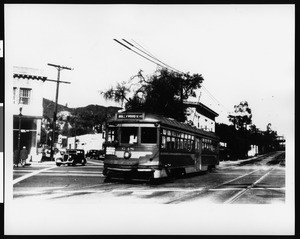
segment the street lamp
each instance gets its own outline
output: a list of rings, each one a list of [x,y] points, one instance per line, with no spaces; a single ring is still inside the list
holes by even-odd
[[[23,108],[22,104],[20,104],[19,111],[19,122],[18,137],[18,161],[20,158],[20,148],[21,146],[20,147],[21,141],[21,117],[23,116],[22,113],[22,108]]]

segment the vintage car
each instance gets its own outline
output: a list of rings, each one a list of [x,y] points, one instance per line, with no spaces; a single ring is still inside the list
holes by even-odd
[[[55,156],[55,161],[57,166],[61,166],[62,164],[75,166],[77,164],[81,164],[84,166],[86,163],[87,162],[85,156],[84,150],[80,149],[67,149],[65,152],[63,151],[58,152]]]
[[[100,159],[104,159],[105,155],[105,151],[103,150],[98,150],[92,149],[91,151],[90,149],[86,155],[86,157],[89,157],[91,159],[95,159],[99,160]]]

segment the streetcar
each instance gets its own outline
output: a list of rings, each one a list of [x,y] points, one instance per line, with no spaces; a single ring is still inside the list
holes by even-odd
[[[219,139],[214,132],[210,132],[202,130],[188,124],[172,119],[153,114],[140,112],[135,113],[131,112],[124,112],[120,113],[116,113],[115,116],[108,120],[106,126],[106,136],[104,145],[105,149],[105,155],[103,173],[108,180],[115,176],[120,177],[142,178],[150,180],[167,177],[172,177],[183,174],[204,171],[208,171],[216,167],[219,163]]]

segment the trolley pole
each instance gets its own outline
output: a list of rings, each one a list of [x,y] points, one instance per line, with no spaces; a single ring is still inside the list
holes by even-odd
[[[59,90],[59,84],[62,83],[71,83],[69,82],[64,82],[60,81],[60,71],[64,69],[69,70],[73,70],[73,69],[68,67],[52,64],[48,63],[49,66],[55,67],[58,71],[58,75],[56,83],[57,83],[56,88],[55,108],[53,117],[52,134],[51,146],[50,151],[51,149],[50,158],[52,160],[54,160],[53,156],[54,152],[53,149],[55,138],[55,129],[56,125],[57,111],[57,106]]]

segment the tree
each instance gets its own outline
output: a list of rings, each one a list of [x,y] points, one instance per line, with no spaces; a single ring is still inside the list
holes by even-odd
[[[59,129],[59,133],[63,135],[69,136],[69,130],[71,127],[69,120],[71,116],[71,113],[68,111],[61,111],[57,113],[57,119],[56,123]]]
[[[129,81],[118,84],[114,89],[113,87],[105,92],[100,92],[103,94],[104,98],[113,100],[117,102],[122,102],[122,98],[126,101],[125,106],[126,111],[141,111],[154,113],[173,118],[183,122],[186,119],[185,108],[181,102],[185,100],[190,96],[196,96],[195,91],[200,88],[204,78],[199,74],[195,74],[191,75],[187,74],[183,74],[171,71],[164,68],[158,68],[154,74],[146,78],[142,74],[142,70],[139,71],[137,75],[131,77]],[[135,84],[134,82],[135,78],[139,80]],[[131,93],[131,97],[127,96]]]
[[[100,91],[102,92],[101,93],[105,99],[108,99],[113,100],[118,103],[121,103],[121,107],[123,107],[124,100],[126,100],[128,103],[129,99],[128,100],[127,95],[130,91],[130,88],[126,86],[127,84],[127,82],[123,82],[121,83],[117,83],[117,85],[115,88],[111,87],[110,89],[105,92]]]
[[[272,127],[271,123],[268,123],[266,127],[266,131],[264,133],[264,141],[265,151],[268,152],[274,151],[274,150],[278,148],[279,144],[277,140],[277,132],[272,130],[271,125]]]
[[[252,114],[247,101],[241,101],[239,104],[234,106],[234,112],[228,116],[230,122],[232,122],[236,129],[240,129],[242,130],[246,129],[246,126],[251,124],[252,122]]]
[[[233,125],[229,125],[216,123],[216,133],[220,139],[221,142],[226,142],[227,144],[226,150],[227,154],[229,154],[231,160],[235,160],[240,159],[247,158],[247,154],[249,149],[249,143],[248,138],[247,131],[237,131],[234,127]],[[222,152],[220,152],[222,158],[223,157]]]

